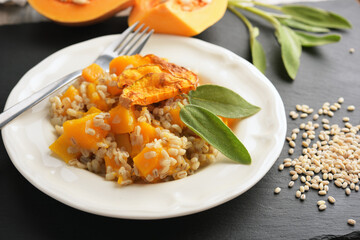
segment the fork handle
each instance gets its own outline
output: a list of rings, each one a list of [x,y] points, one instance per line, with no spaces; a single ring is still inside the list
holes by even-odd
[[[41,89],[33,94],[27,98],[21,101],[9,108],[3,111],[0,115],[0,129],[28,109],[34,106],[51,94],[60,88],[64,86],[72,81],[76,79],[80,76],[82,71],[78,70],[65,76]]]

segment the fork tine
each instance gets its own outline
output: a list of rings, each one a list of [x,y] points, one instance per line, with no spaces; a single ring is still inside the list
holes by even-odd
[[[149,27],[146,27],[140,34],[139,33],[137,37],[136,35],[136,38],[131,45],[130,47],[130,43],[128,47],[123,53],[125,55],[127,55],[131,49],[132,48],[136,45],[139,41],[149,29]],[[132,38],[135,38],[135,34],[134,37]]]
[[[134,55],[140,53],[140,52],[143,48],[149,39],[150,37],[154,32],[153,28],[151,31],[146,34],[138,46],[134,50],[130,52],[130,51],[140,39],[141,38],[138,38],[136,43],[132,46],[130,47],[128,53],[126,54],[130,55]],[[144,33],[143,31],[143,33],[142,36]]]
[[[117,40],[111,43],[104,51],[104,52],[108,52],[111,53],[115,51],[127,38],[139,23],[140,22],[135,22],[134,24],[126,29]]]
[[[123,52],[121,51],[125,51],[124,50],[130,43],[135,37],[144,26],[144,24],[141,24],[137,29],[132,35],[131,37],[127,39],[128,40],[124,42],[122,46],[118,46],[121,47],[114,52],[117,52],[118,55],[121,55],[119,54]],[[126,54],[121,54],[124,55]]]

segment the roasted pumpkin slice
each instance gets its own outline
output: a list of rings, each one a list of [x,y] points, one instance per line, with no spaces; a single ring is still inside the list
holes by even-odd
[[[152,63],[152,64],[159,65],[163,70],[164,71],[181,78],[185,78],[196,84],[198,83],[198,76],[193,72],[183,67],[177,65],[173,63],[169,62],[165,59],[164,59],[152,54],[150,54],[145,56],[145,58],[149,58]]]
[[[124,88],[123,92],[119,99],[119,103],[123,106],[127,108],[133,105],[143,105],[143,106],[162,101],[163,100],[171,98],[183,93],[187,93],[191,90],[193,90],[196,88],[196,84],[191,81],[187,79],[177,77],[171,74],[162,72],[164,73],[151,73],[147,74],[142,78],[130,86]]]
[[[161,0],[135,0],[135,2],[128,20],[130,26],[131,25],[138,21],[148,26],[153,29],[158,33],[163,33],[187,36],[195,36],[214,24],[222,18],[227,8],[227,0],[213,0],[209,1],[201,0],[169,0],[165,1]]]
[[[101,21],[110,17],[122,10],[132,6],[134,0],[93,0],[83,1],[83,4],[80,4],[80,1],[66,0],[68,1],[58,0],[28,0],[29,4],[38,12],[42,15],[56,22],[67,25],[86,25]]]
[[[163,71],[160,66],[156,65],[144,65],[139,67],[133,68],[129,68],[123,71],[121,75],[119,76],[118,81],[118,87],[121,88],[131,85],[136,81],[143,77],[145,75],[149,73],[160,73]]]

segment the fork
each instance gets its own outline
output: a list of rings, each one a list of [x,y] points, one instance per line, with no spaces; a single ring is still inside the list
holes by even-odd
[[[140,25],[132,35],[132,32],[138,24],[138,21],[122,33],[119,37],[108,46],[104,50],[96,59],[94,62],[102,67],[103,69],[108,70],[110,61],[116,57],[122,55],[132,55],[140,53],[154,31],[153,29],[149,31],[149,27],[144,28],[144,24]],[[30,96],[4,111],[0,115],[0,129],[28,109],[34,106],[57,90],[73,81],[79,79],[83,70],[78,70],[63,77],[41,89]]]

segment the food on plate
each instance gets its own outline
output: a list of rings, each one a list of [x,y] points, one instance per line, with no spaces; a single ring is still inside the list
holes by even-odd
[[[172,34],[186,36],[193,36],[202,32],[214,24],[222,18],[225,13],[227,6],[227,0],[169,0],[165,1],[161,0],[155,0],[151,1],[147,0],[135,0],[132,10],[128,19],[129,25],[131,25],[138,21],[146,25],[155,30],[155,32],[160,33]]]
[[[192,96],[196,96],[197,100],[213,101],[215,105],[226,106],[226,100],[216,104],[216,97],[210,100],[207,96],[203,97],[201,88],[205,86],[208,93],[214,87],[217,92],[228,91],[226,95],[231,95],[229,91],[222,87],[214,85],[208,85],[199,86],[198,76],[193,72],[154,55],[147,55],[121,56],[112,60],[109,66],[110,72],[105,71],[98,65],[92,64],[83,70],[81,78],[61,94],[51,97],[51,121],[59,137],[49,146],[53,153],[71,165],[104,175],[107,180],[115,180],[122,185],[127,185],[139,181],[151,183],[180,179],[192,174],[200,168],[214,161],[219,151],[233,160],[247,164],[251,162],[250,156],[245,148],[226,125],[232,123],[237,116],[226,117],[220,112],[218,117],[206,109],[206,104],[195,105],[191,104]],[[248,116],[256,113],[259,109],[253,105],[241,102]],[[215,139],[223,139],[227,140],[219,142]],[[197,89],[201,90],[196,94]]]
[[[29,4],[38,12],[42,15],[56,22],[67,25],[86,25],[98,22],[106,19],[113,16],[118,12],[132,6],[134,0],[28,0]]]

